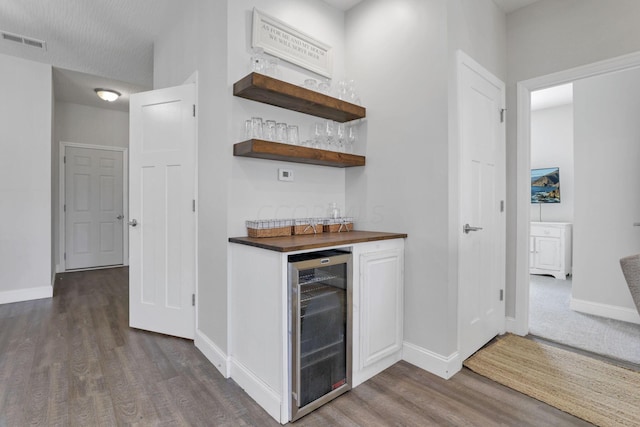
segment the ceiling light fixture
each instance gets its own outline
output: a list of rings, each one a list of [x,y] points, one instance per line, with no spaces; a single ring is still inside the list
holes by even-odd
[[[118,99],[121,95],[119,92],[113,90],[100,88],[97,88],[93,90],[96,92],[97,96],[103,100],[110,102],[113,102]]]

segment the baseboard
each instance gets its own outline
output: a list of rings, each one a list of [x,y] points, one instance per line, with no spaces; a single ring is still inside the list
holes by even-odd
[[[458,352],[455,352],[449,356],[443,356],[405,341],[403,344],[403,354],[402,359],[418,367],[445,379],[449,379],[462,368],[462,363]]]
[[[40,287],[3,291],[0,292],[0,304],[4,304],[25,301],[48,298],[53,298],[53,286],[42,286]]]
[[[254,400],[271,416],[278,422],[285,423],[289,420],[281,419],[281,415],[284,417],[281,398],[279,394],[256,376],[252,372],[239,362],[232,358],[231,363],[231,378]]]
[[[229,378],[230,374],[229,359],[223,351],[205,335],[200,330],[196,330],[194,342],[195,345],[202,353],[220,372],[225,378]]]
[[[587,314],[595,315],[601,317],[613,319],[636,324],[640,324],[640,316],[637,310],[629,308],[598,303],[579,299],[571,298],[570,307],[572,310]]]

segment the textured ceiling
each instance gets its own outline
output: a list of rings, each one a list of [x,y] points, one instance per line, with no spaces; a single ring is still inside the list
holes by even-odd
[[[7,32],[45,41],[46,51],[36,48],[0,39],[0,53],[54,65],[54,89],[57,100],[114,109],[128,110],[128,103],[123,100],[108,104],[98,99],[93,92],[94,87],[106,87],[119,90],[128,101],[128,94],[151,88],[153,81],[153,41],[183,12],[186,0],[0,0],[0,31]]]

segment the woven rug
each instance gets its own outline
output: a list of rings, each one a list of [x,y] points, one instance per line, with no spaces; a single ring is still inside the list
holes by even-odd
[[[508,334],[478,352],[464,362],[464,366],[481,375],[587,421],[600,426],[640,426],[640,373],[623,368],[569,351],[513,335]]]

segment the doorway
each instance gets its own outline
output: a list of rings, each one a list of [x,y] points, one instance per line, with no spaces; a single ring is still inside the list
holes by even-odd
[[[574,288],[569,297],[572,311],[593,314],[634,324],[640,319],[635,309],[625,307],[627,295],[631,305],[630,296],[623,281],[617,260],[620,256],[640,251],[640,244],[631,224],[638,219],[632,219],[640,210],[628,203],[636,192],[625,191],[621,198],[613,193],[608,202],[600,201],[595,195],[599,193],[597,180],[585,185],[584,178],[598,170],[617,171],[624,170],[628,180],[613,179],[610,174],[608,182],[638,182],[632,172],[637,169],[636,164],[627,164],[629,159],[638,159],[632,145],[624,142],[630,132],[617,133],[625,121],[635,123],[629,118],[638,107],[617,109],[617,104],[634,103],[636,97],[628,95],[637,89],[637,77],[627,78],[626,84],[618,93],[631,99],[622,103],[612,97],[616,90],[609,82],[613,76],[617,78],[637,72],[640,62],[640,53],[622,57],[518,83],[518,132],[517,179],[516,312],[516,327],[513,331],[522,335],[529,333],[530,281],[530,246],[529,223],[539,219],[531,209],[530,169],[534,166],[531,154],[532,132],[530,101],[534,91],[572,82],[576,85],[597,84],[608,89],[596,92],[591,85],[589,91],[575,92],[598,97],[598,107],[593,107],[581,102],[580,112],[576,106],[576,117],[588,123],[606,124],[605,131],[599,131],[591,126],[586,133],[583,126],[575,126],[576,136],[582,143],[580,155],[576,144],[576,191],[574,241],[574,251],[581,251],[578,257],[583,266],[576,269],[574,264]],[[593,292],[605,290],[604,300],[598,303]],[[582,278],[593,281],[597,275],[596,286],[583,286]],[[592,248],[598,248],[599,256],[589,258],[587,251],[594,252]],[[623,157],[615,159],[607,153],[625,153]],[[596,218],[600,225],[594,228],[590,226]],[[611,207],[610,212],[602,212],[607,206]],[[605,188],[618,190],[618,185]],[[602,108],[613,104],[614,108]],[[594,162],[600,166],[594,168]],[[632,135],[631,140],[638,139]]]
[[[126,265],[128,258],[127,236],[128,230],[123,225],[128,210],[127,189],[127,148],[60,142],[60,194],[61,264],[63,271],[99,268]]]

